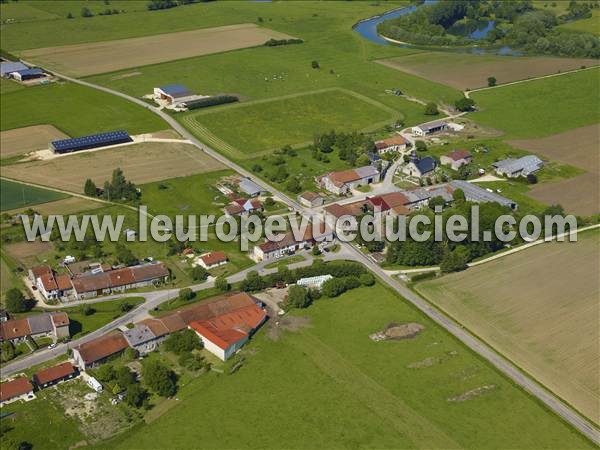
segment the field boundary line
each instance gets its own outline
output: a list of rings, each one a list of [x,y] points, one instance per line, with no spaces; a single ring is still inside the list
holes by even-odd
[[[470,94],[487,90],[495,89],[518,84],[544,79],[561,76],[585,71],[595,69],[600,69],[600,65],[576,69],[553,74],[545,75],[538,77],[524,79],[498,85],[479,88],[467,91],[462,91],[465,97],[469,98]]]

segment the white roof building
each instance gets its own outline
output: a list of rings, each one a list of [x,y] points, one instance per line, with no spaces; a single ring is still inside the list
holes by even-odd
[[[329,274],[325,274],[327,275],[322,275],[318,276],[302,278],[297,280],[296,284],[304,287],[308,289],[321,289],[323,284],[327,281],[333,278],[333,276]]]

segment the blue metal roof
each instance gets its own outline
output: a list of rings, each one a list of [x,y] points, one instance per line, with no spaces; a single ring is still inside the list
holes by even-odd
[[[172,96],[193,94],[191,91],[184,86],[179,84],[170,84],[172,85],[168,85],[158,88],[160,89],[165,93]]]
[[[429,172],[435,169],[436,165],[435,161],[432,157],[428,156],[428,157],[423,158],[414,162],[417,167],[422,174],[428,173]]]
[[[3,76],[6,74],[14,72],[28,69],[28,66],[20,62],[1,62],[0,65],[0,75]]]
[[[26,75],[30,75],[43,74],[44,72],[42,69],[38,68],[29,68],[27,69],[19,70],[11,73],[17,73],[21,75],[22,76]]]
[[[97,147],[111,144],[132,141],[127,131],[119,130],[109,132],[75,138],[52,141],[52,146],[56,151],[61,152]]]

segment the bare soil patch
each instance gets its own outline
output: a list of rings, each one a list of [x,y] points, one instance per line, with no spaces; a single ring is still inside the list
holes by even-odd
[[[269,326],[267,333],[268,337],[274,341],[278,341],[281,337],[284,331],[296,332],[303,328],[310,327],[311,325],[311,321],[309,317],[292,316],[288,315],[280,318],[275,317],[271,319],[268,324]]]
[[[458,54],[447,52],[426,52],[400,57],[376,61],[377,63],[462,90],[481,88],[487,86],[487,77],[494,76],[497,80],[498,85],[506,83],[579,69],[583,66],[589,67],[599,65],[600,61],[592,59],[540,57],[511,57],[503,56]]]
[[[59,130],[52,125],[37,125],[33,126],[25,127],[0,132],[0,158],[5,158],[24,154],[33,151],[47,148],[49,143],[54,140],[70,138],[69,136]]]
[[[66,73],[75,76],[85,76],[181,59],[262,45],[269,39],[288,39],[292,36],[248,23],[165,34],[136,38],[36,49],[23,52],[24,58]]]
[[[5,246],[6,251],[13,257],[22,263],[26,263],[27,259],[46,253],[51,252],[53,248],[52,242],[43,242],[39,240],[31,242],[21,242],[10,244]]]
[[[117,75],[110,78],[111,81],[114,81],[140,75],[142,74],[142,72],[136,71],[132,72],[130,72],[122,74]]]
[[[402,324],[396,323],[389,323],[384,330],[369,335],[370,338],[375,341],[392,340],[398,340],[411,339],[415,337],[425,328],[423,325],[416,323],[406,323]]]
[[[549,159],[581,168],[589,172],[570,179],[549,183],[545,183],[535,186],[527,195],[545,203],[560,203],[568,212],[585,216],[600,213],[600,123],[589,126],[578,128],[544,138],[524,140],[511,140],[509,144],[519,148],[537,153]]]
[[[464,402],[496,389],[498,386],[491,384],[493,385],[485,385],[465,392],[461,394],[447,399],[450,402]]]
[[[419,361],[408,364],[406,368],[415,369],[420,369],[434,366],[442,363],[447,360],[457,356],[459,354],[455,351],[450,351],[438,356],[425,358],[424,360]]]
[[[119,166],[124,172],[126,177],[137,184],[152,182],[176,177],[180,177],[222,169],[223,165],[190,144],[178,143],[149,142],[71,155],[50,160],[33,162],[2,167],[0,173],[9,178],[81,193],[85,182],[89,177],[99,186],[111,178],[112,171]]]

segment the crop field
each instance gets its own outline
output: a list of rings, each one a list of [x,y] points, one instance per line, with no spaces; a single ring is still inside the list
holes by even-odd
[[[508,142],[513,146],[537,153],[549,159],[584,169],[586,173],[571,178],[550,183],[544,183],[534,186],[529,193],[531,197],[548,204],[560,204],[569,212],[584,216],[600,213],[600,154],[597,150],[600,146],[600,125],[596,124],[571,130],[544,138],[528,140],[516,140]]]
[[[508,139],[520,139],[545,137],[575,128],[598,123],[600,118],[597,102],[600,87],[598,83],[599,69],[592,69],[579,72],[502,87],[472,93],[471,96],[479,106],[480,111],[470,114],[470,118],[482,124],[505,131]]]
[[[381,448],[585,448],[591,446],[553,415],[399,298],[379,284],[369,288],[359,288],[332,300],[319,300],[309,308],[280,320],[280,326],[268,322],[242,352],[244,364],[235,374],[224,376],[209,375],[196,378],[179,391],[177,404],[150,424],[138,427],[104,444],[107,448],[192,447],[200,441],[206,448],[306,448],[339,448],[358,447]],[[377,342],[371,340],[368,335],[381,330],[391,323],[420,323],[425,329],[413,339]],[[275,432],[265,432],[261,424],[277,424]],[[491,387],[484,393],[475,390],[483,386]]]
[[[0,157],[5,158],[23,154],[33,151],[48,148],[48,144],[53,140],[64,139],[70,137],[51,125],[37,125],[27,127],[14,129],[0,132]]]
[[[53,201],[67,197],[67,195],[35,187],[30,186],[2,179],[0,181],[0,196],[1,202],[0,211],[6,211],[18,208],[27,207]]]
[[[600,34],[600,11],[596,10],[592,10],[592,17],[585,19],[578,20],[576,21],[561,25],[560,28],[576,32],[581,32],[590,33],[599,36]]]
[[[23,207],[7,211],[8,214],[16,214],[24,211],[25,209],[32,208],[39,214],[46,216],[50,214],[67,215],[97,209],[105,206],[105,204],[97,201],[89,200],[79,197],[69,197],[62,199],[48,202],[35,205],[32,207],[23,208]]]
[[[487,78],[494,76],[499,84],[579,69],[583,66],[590,67],[600,64],[599,60],[593,59],[561,58],[553,57],[516,57],[485,55],[474,55],[446,52],[429,52],[376,61],[380,64],[462,90],[468,90],[488,86]]]
[[[557,243],[543,244],[523,252],[461,272],[417,285],[417,290],[455,318],[594,421],[599,422],[600,380],[600,331],[597,318],[600,313],[598,275],[600,271],[600,232],[594,230],[579,234],[577,243]]]
[[[6,177],[81,193],[85,182],[89,177],[99,186],[110,179],[114,169],[121,168],[127,178],[138,184],[217,170],[224,166],[189,144],[148,142],[109,149],[78,153],[48,160],[14,165],[4,166],[0,169],[0,173]]]
[[[31,87],[3,94],[0,109],[1,116],[0,129],[3,131],[36,125],[49,124],[66,134],[73,137],[118,129],[125,129],[131,134],[145,133],[165,129],[165,123],[155,115],[138,106],[112,95],[71,83],[53,83],[49,85]]]
[[[311,140],[314,134],[339,129],[360,131],[366,128],[379,127],[387,123],[392,123],[397,116],[393,109],[350,91],[338,89],[317,91],[272,99],[239,104],[212,111],[202,112],[187,116],[184,121],[195,133],[234,157],[254,156],[258,152],[270,151],[288,144],[293,145],[304,144]],[[225,143],[218,142],[219,138]]]
[[[124,69],[214,53],[261,45],[270,39],[289,39],[291,36],[252,24],[241,24],[174,33],[159,34],[151,36],[103,42],[44,48],[24,51],[22,55],[25,59],[69,75],[78,77]]]

